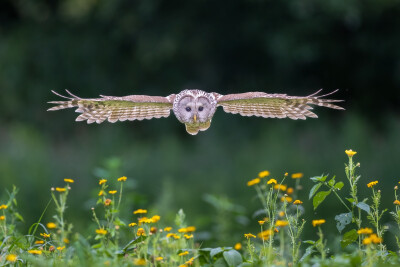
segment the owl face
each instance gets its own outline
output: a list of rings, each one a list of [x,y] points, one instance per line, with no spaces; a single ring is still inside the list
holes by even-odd
[[[180,122],[187,124],[199,124],[207,122],[211,119],[215,112],[216,108],[216,103],[215,98],[213,95],[200,90],[185,90],[176,96],[174,103],[173,108],[174,113]]]

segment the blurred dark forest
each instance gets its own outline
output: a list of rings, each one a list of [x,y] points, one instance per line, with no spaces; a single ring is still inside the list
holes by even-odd
[[[38,219],[50,198],[50,187],[63,185],[62,179],[68,177],[76,180],[72,187],[68,216],[77,231],[84,233],[91,219],[90,207],[95,205],[99,178],[115,179],[124,175],[129,178],[123,199],[127,218],[135,208],[150,208],[172,223],[175,213],[183,207],[189,223],[198,227],[204,240],[214,236],[230,245],[251,229],[258,229],[252,214],[261,206],[255,197],[254,189],[246,187],[246,182],[265,169],[271,171],[273,177],[281,178],[284,172],[303,172],[303,199],[307,210],[313,209],[307,195],[311,185],[308,178],[323,173],[333,175],[344,181],[345,149],[357,150],[356,160],[361,162],[361,185],[377,179],[385,197],[383,204],[390,208],[393,201],[393,186],[399,181],[400,123],[400,0],[365,1],[349,0],[240,1],[82,0],[1,0],[0,5],[0,173],[1,199],[6,199],[5,189],[10,189],[13,184],[20,188],[19,205],[26,222],[21,226],[27,228]],[[300,121],[240,117],[217,111],[210,129],[191,137],[174,116],[157,120],[94,125],[75,122],[76,115],[73,111],[45,112],[51,106],[45,102],[60,99],[49,90],[61,92],[67,88],[80,97],[95,97],[100,94],[117,96],[130,94],[169,95],[190,87],[223,94],[256,91],[304,96],[324,87],[324,93],[339,88],[335,98],[344,99],[345,111],[315,108],[319,118]],[[333,212],[343,211],[334,196],[316,211],[307,213],[306,220],[330,216],[330,225],[334,231]],[[45,215],[46,221],[51,220],[51,207]],[[366,186],[360,192],[367,196]]]

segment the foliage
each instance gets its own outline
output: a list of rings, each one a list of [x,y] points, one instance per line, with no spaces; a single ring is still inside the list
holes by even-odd
[[[49,212],[46,208],[36,223],[31,226],[28,234],[23,235],[16,228],[16,221],[24,221],[17,209],[16,195],[18,191],[15,187],[8,195],[8,200],[0,205],[1,247],[1,261],[2,265],[31,266],[77,265],[160,266],[252,266],[279,265],[306,266],[314,264],[328,266],[351,266],[358,265],[373,266],[379,264],[393,265],[400,264],[399,252],[388,251],[383,238],[386,228],[382,226],[381,219],[386,210],[380,210],[380,190],[374,190],[379,181],[373,181],[365,185],[371,188],[373,194],[362,202],[357,201],[358,197],[356,190],[362,177],[356,174],[356,169],[360,164],[353,164],[353,155],[346,152],[350,160],[345,170],[348,180],[351,198],[345,198],[351,206],[345,203],[341,194],[346,186],[343,181],[337,181],[335,176],[329,180],[327,174],[310,178],[315,184],[310,191],[309,197],[313,199],[314,209],[320,207],[333,191],[337,200],[350,212],[336,215],[335,219],[338,223],[338,233],[341,237],[342,252],[332,253],[327,246],[327,239],[323,231],[325,223],[333,218],[316,218],[307,223],[317,229],[318,239],[302,241],[302,233],[307,221],[303,201],[298,199],[298,194],[301,189],[302,173],[284,174],[281,179],[269,178],[270,171],[261,171],[258,176],[247,183],[248,187],[253,187],[262,205],[262,209],[255,212],[253,217],[259,226],[258,234],[245,233],[242,241],[231,247],[205,248],[201,246],[201,235],[197,233],[196,227],[188,225],[185,213],[180,209],[175,218],[175,226],[166,226],[160,216],[140,207],[133,211],[130,219],[120,217],[120,212],[124,205],[122,194],[124,186],[128,179],[124,176],[119,178],[113,183],[108,179],[100,179],[96,205],[92,208],[93,232],[86,237],[73,231],[72,224],[65,219],[69,193],[74,187],[75,180],[66,178],[64,187],[51,188],[52,201],[55,205],[54,221],[45,224],[42,220],[44,212]],[[225,200],[220,200],[210,195],[208,201],[223,212],[242,208],[236,207]],[[396,185],[395,190],[395,209],[391,213],[400,230],[399,215],[399,202]],[[363,218],[368,218],[374,229],[368,227],[368,222]],[[346,228],[352,228],[342,235],[341,231]],[[326,187],[329,191],[318,191],[322,187]]]

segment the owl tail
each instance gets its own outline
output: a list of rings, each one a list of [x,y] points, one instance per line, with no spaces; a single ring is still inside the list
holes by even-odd
[[[185,124],[186,128],[186,130],[189,134],[193,135],[197,135],[197,133],[198,133],[200,129],[199,130],[199,125],[189,124]]]

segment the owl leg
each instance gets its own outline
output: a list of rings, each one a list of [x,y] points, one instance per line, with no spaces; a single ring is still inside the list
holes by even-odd
[[[185,124],[186,128],[186,130],[189,134],[193,135],[197,135],[197,134],[199,130],[199,125],[197,124]]]

